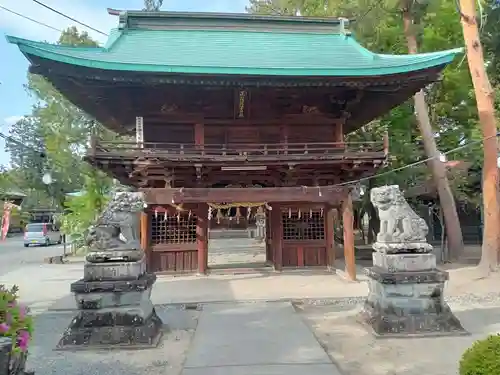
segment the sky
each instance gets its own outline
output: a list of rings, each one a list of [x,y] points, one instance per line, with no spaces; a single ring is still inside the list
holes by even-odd
[[[22,117],[30,113],[33,100],[24,89],[28,67],[28,62],[15,45],[7,44],[4,35],[12,35],[28,39],[52,42],[57,41],[60,32],[25,19],[0,8],[0,54],[1,58],[0,81],[0,132],[8,135],[9,127]],[[106,33],[112,28],[117,26],[118,18],[107,14],[106,8],[138,10],[143,8],[143,0],[42,0],[41,2],[81,22]],[[39,5],[31,0],[0,0],[0,6],[60,30],[74,25],[80,30],[86,30],[91,37],[104,45],[106,37],[91,30],[87,30],[83,27]],[[248,0],[165,0],[162,10],[171,11],[223,12],[237,13],[245,11]],[[0,165],[9,165],[9,156],[4,149],[4,141],[0,137]]]

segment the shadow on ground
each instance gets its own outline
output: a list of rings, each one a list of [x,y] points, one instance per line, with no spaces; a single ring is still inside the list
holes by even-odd
[[[28,368],[34,370],[37,375],[127,375],[147,374],[152,375],[176,374],[180,373],[186,353],[197,325],[199,311],[162,308],[156,309],[163,322],[168,324],[170,332],[165,333],[163,340],[157,348],[142,350],[113,350],[68,352],[70,351],[54,351],[58,341],[74,316],[74,312],[59,312],[45,313],[35,316],[35,329],[28,362]]]
[[[345,375],[390,375],[394,374],[417,375],[457,375],[460,358],[464,351],[475,341],[483,338],[490,334],[500,332],[500,306],[467,306],[467,304],[454,303],[450,305],[465,328],[471,335],[467,336],[459,336],[424,338],[409,338],[377,339],[356,321],[356,317],[361,308],[360,305],[352,306],[298,306],[297,310],[323,347]]]

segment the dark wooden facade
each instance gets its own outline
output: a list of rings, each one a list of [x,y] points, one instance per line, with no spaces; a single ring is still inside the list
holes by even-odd
[[[318,93],[316,88],[299,90],[246,89],[242,95],[240,89],[232,87],[233,95],[207,95],[198,110],[204,114],[193,115],[195,98],[202,91],[217,93],[217,89],[195,86],[178,103],[172,100],[180,95],[174,86],[161,95],[172,99],[168,106],[164,104],[159,111],[137,119],[143,128],[142,142],[106,142],[93,140],[87,160],[124,182],[134,185],[144,191],[149,205],[147,223],[148,236],[146,244],[150,269],[157,272],[181,273],[186,272],[206,273],[208,269],[208,227],[217,225],[213,217],[210,221],[207,203],[241,203],[243,210],[246,203],[265,203],[272,209],[267,211],[266,259],[277,270],[289,268],[318,267],[333,269],[335,256],[333,209],[341,209],[344,223],[344,248],[348,274],[355,279],[352,201],[349,188],[346,183],[372,174],[386,162],[388,153],[388,138],[382,139],[378,142],[348,143],[344,141],[346,119],[350,115],[344,111],[354,105],[363,94],[353,95],[348,89],[345,101],[328,109],[320,109],[327,92]],[[260,95],[265,95],[265,99],[252,101]]]
[[[144,191],[148,205],[141,219],[142,245],[147,252],[149,269],[158,272],[206,272],[211,207],[215,204],[234,205],[246,210],[266,207],[266,257],[276,270],[292,267],[334,268],[334,209],[341,210],[344,231],[344,251],[348,276],[355,278],[352,195],[351,186],[361,178],[371,175],[388,161],[388,137],[375,142],[347,143],[344,136],[405,101],[420,89],[437,80],[441,71],[454,57],[456,50],[404,57],[373,54],[357,44],[348,31],[344,20],[238,15],[194,14],[159,12],[122,12],[118,28],[104,48],[77,48],[56,46],[10,37],[9,41],[17,44],[31,63],[30,71],[45,77],[72,102],[109,128],[122,134],[135,135],[135,142],[92,140],[86,160],[122,182]],[[241,49],[242,33],[250,44]],[[186,53],[170,50],[175,45]],[[207,42],[202,45],[192,42],[203,39]],[[200,47],[207,47],[206,53],[199,54]],[[153,39],[158,41],[147,46],[142,45]],[[156,45],[162,45],[162,51],[154,50]]]

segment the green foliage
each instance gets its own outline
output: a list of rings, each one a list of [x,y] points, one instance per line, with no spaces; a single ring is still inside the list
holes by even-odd
[[[63,233],[70,235],[73,243],[77,244],[77,247],[83,246],[85,237],[87,236],[89,228],[94,222],[105,206],[108,200],[110,185],[106,180],[101,172],[93,169],[85,179],[85,183],[83,188],[82,195],[67,198],[65,204],[65,213],[60,218],[61,229]]]
[[[459,367],[459,375],[489,375],[500,374],[500,335],[493,335],[483,340],[477,341],[468,349],[466,350],[461,359]]]
[[[445,0],[437,2],[404,0],[384,0],[377,2],[365,0],[335,0],[326,2],[318,0],[251,0],[247,9],[250,13],[332,17],[342,17],[355,20],[351,26],[352,31],[358,41],[364,46],[374,52],[396,54],[409,53],[403,29],[402,12],[403,7],[409,8],[412,15],[420,52],[428,52],[464,46],[462,29],[454,0]],[[442,81],[432,85],[425,90],[431,123],[436,134],[436,141],[440,151],[445,152],[454,149],[461,144],[472,142],[481,138],[474,94],[467,62],[458,60],[444,71]],[[383,172],[401,167],[426,158],[420,133],[414,116],[413,101],[408,102],[394,109],[385,116],[348,135],[348,140],[380,141],[385,130],[389,135],[391,163]],[[416,167],[385,175],[376,179],[375,184],[398,184],[404,188],[418,185],[431,178],[430,171],[424,164]],[[477,200],[477,193],[466,180],[470,177],[476,181],[477,175],[450,177],[456,181],[452,185],[456,196],[467,201]],[[471,162],[475,168],[482,163],[481,143],[447,155],[449,160],[465,160]],[[498,47],[496,57],[500,51],[500,22],[491,21],[489,15],[485,30],[489,27],[496,32],[491,34],[491,44]],[[496,20],[500,21],[500,11],[496,10]]]
[[[15,285],[10,289],[0,284],[0,336],[9,337],[12,339],[13,345],[12,352],[26,352],[33,332],[33,322],[31,316],[29,316],[27,308],[19,303],[18,298],[18,289]]]
[[[91,134],[101,135],[109,132],[66,99],[47,81],[41,76],[28,74],[27,90],[37,101],[30,114],[12,126],[10,130],[11,140],[7,141],[6,147],[11,156],[11,164],[18,173],[18,179],[23,186],[30,187],[27,202],[35,206],[42,204],[48,207],[54,206],[62,208],[67,193],[79,190],[84,183],[85,176],[89,171],[88,165],[82,161],[82,155],[87,146],[88,140]],[[75,26],[63,31],[58,44],[73,46],[97,46],[96,42],[91,39],[86,32],[79,33]],[[51,173],[54,182],[49,185],[43,184],[42,177],[45,172]]]
[[[163,3],[163,0],[144,0],[144,10],[147,11],[159,11]]]

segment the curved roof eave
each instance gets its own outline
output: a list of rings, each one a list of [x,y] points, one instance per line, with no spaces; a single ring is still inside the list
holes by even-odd
[[[373,57],[373,66],[361,68],[349,68],[347,63],[345,67],[320,68],[308,67],[264,68],[252,67],[188,66],[131,63],[125,62],[107,61],[99,56],[107,53],[108,49],[100,47],[76,48],[80,51],[91,51],[96,53],[90,58],[85,58],[70,55],[77,49],[73,47],[61,46],[51,44],[31,41],[10,36],[6,36],[9,42],[17,45],[26,56],[33,55],[46,60],[89,68],[111,71],[150,73],[230,75],[274,76],[319,77],[355,77],[389,75],[422,70],[451,63],[456,55],[463,52],[462,48],[416,55],[385,55],[372,53],[359,45],[361,53],[370,53]],[[392,61],[392,65],[381,64],[377,67],[377,61],[388,61]],[[421,58],[417,61],[413,60],[416,56]]]

